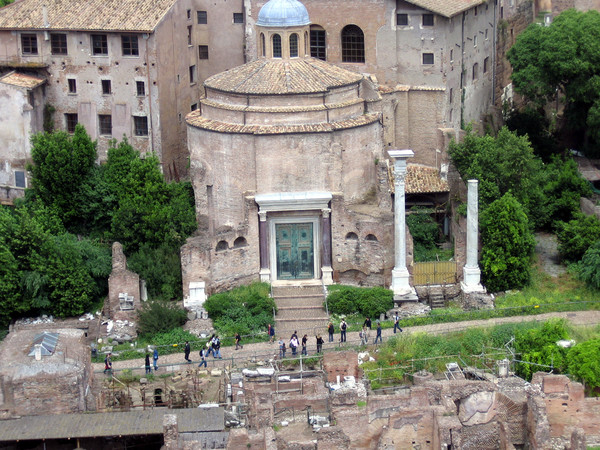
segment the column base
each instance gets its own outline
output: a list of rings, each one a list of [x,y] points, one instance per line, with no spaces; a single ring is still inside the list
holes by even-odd
[[[271,278],[270,276],[271,274],[270,269],[266,268],[261,268],[259,273],[260,281],[263,282],[271,282]]]
[[[410,274],[407,269],[392,269],[392,283],[390,287],[394,294],[394,301],[402,302],[407,301],[419,301],[415,290],[409,283]]]
[[[331,285],[333,284],[333,280],[332,275],[333,271],[332,267],[328,266],[324,266],[321,268],[322,272],[322,280],[324,285]]]
[[[461,283],[461,290],[465,293],[485,293],[486,289],[480,284],[480,276],[481,272],[478,266],[473,267],[469,267],[465,266],[463,269],[463,280]]]

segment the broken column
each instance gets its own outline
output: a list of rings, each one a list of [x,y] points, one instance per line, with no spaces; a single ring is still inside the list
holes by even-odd
[[[406,243],[405,182],[407,159],[414,156],[413,150],[389,150],[388,153],[394,162],[395,195],[394,204],[395,226],[394,230],[395,242],[395,264],[392,274],[392,283],[391,288],[394,293],[394,301],[398,302],[413,301],[418,301],[415,289],[409,284],[409,273],[406,264]]]
[[[482,293],[486,291],[480,283],[480,270],[478,264],[478,180],[468,180],[467,219],[467,252],[466,263],[463,270],[463,280],[461,284],[462,291],[466,293]]]

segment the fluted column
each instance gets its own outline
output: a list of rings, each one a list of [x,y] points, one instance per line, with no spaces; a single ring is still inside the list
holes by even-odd
[[[393,290],[395,300],[416,300],[416,293],[409,283],[409,273],[406,264],[406,242],[405,199],[405,179],[406,175],[407,159],[414,156],[413,150],[389,150],[388,153],[394,162],[395,195],[394,202],[394,216],[395,266],[392,272],[392,282],[391,289]]]

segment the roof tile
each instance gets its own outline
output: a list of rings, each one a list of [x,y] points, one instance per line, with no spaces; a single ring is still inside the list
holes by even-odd
[[[405,0],[409,3],[415,5],[448,18],[452,17],[480,4],[486,3],[489,0]]]

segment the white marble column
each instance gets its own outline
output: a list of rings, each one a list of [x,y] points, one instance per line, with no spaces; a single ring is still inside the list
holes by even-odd
[[[485,292],[485,290],[480,283],[480,270],[478,264],[478,180],[468,180],[467,217],[467,234],[466,263],[463,269],[463,280],[461,284],[462,291],[466,293]]]
[[[409,285],[409,273],[406,264],[406,241],[405,182],[407,159],[414,156],[413,150],[389,150],[388,153],[394,162],[395,194],[394,203],[395,229],[394,227],[395,247],[395,266],[392,272],[392,283],[391,288],[394,293],[394,300],[405,301],[413,301],[417,300],[415,289]]]

